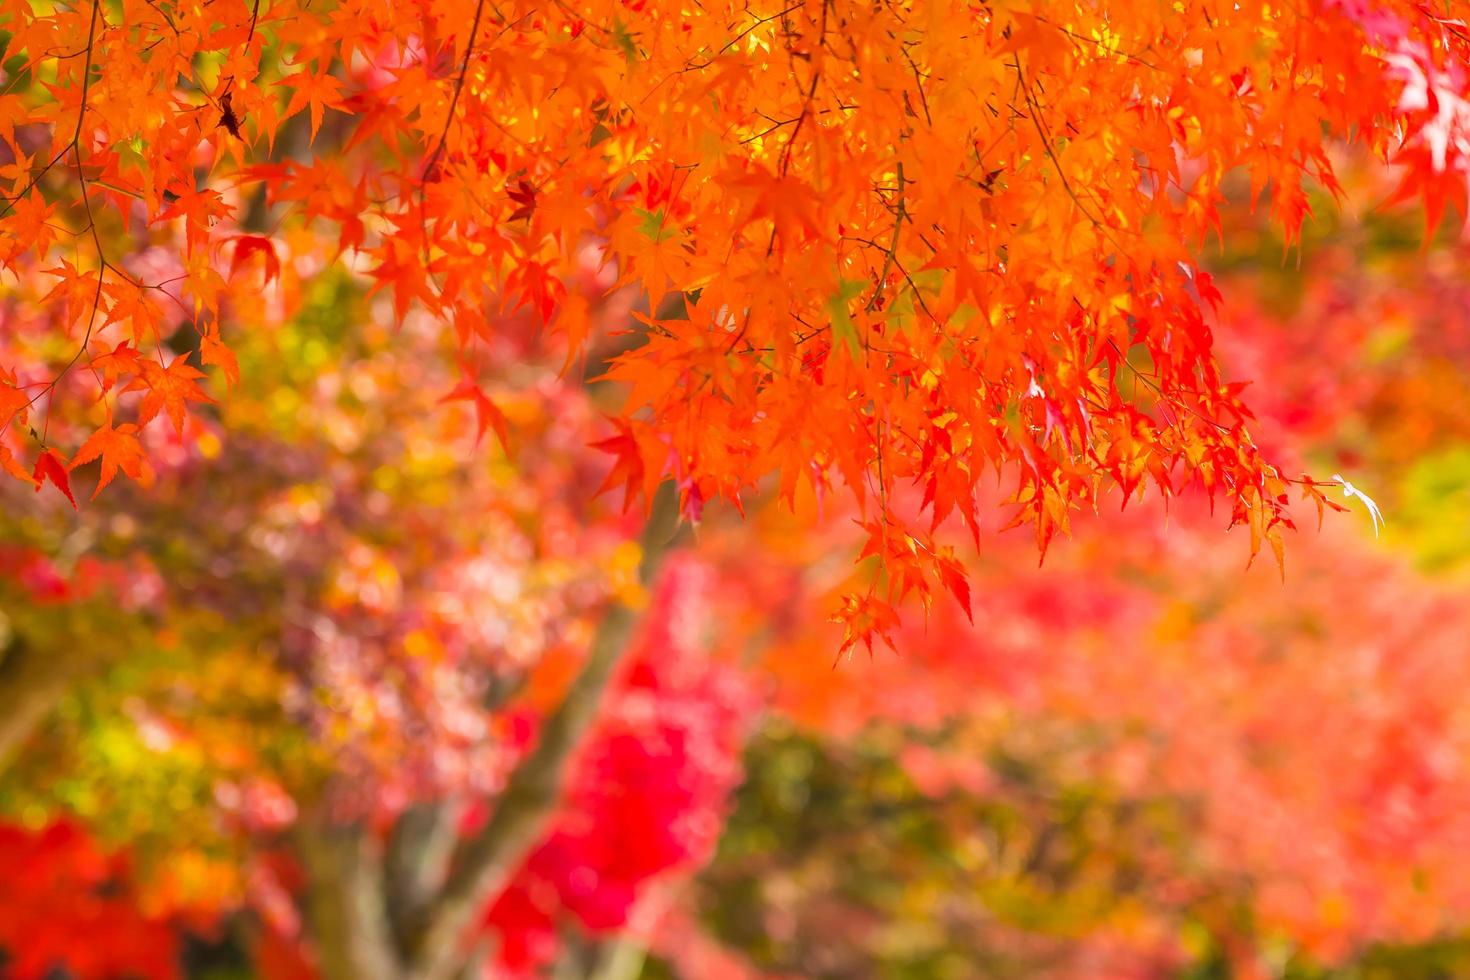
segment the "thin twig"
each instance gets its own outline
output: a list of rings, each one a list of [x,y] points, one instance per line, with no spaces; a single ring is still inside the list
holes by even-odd
[[[424,242],[424,252],[427,260],[428,248],[425,209],[426,186],[429,175],[434,171],[446,146],[448,133],[452,124],[455,111],[463,89],[479,28],[486,0],[477,0],[468,43],[455,85],[443,128],[440,134],[435,148],[428,160],[421,175],[419,191],[419,205],[421,232]]]
[[[882,300],[888,276],[892,269],[895,261],[902,225],[907,216],[905,205],[905,175],[902,161],[896,164],[896,175],[897,183],[895,219],[891,238],[879,276],[876,289],[867,306],[868,311],[874,310]]]
[[[94,0],[86,48],[87,55],[83,71],[83,82],[76,126],[70,144],[48,165],[47,170],[69,149],[75,153],[77,174],[82,187],[82,198],[99,263],[97,282],[86,332],[77,351],[49,383],[28,402],[27,407],[56,389],[61,380],[70,372],[85,351],[93,332],[101,298],[104,276],[107,265],[91,208],[81,157],[80,139],[83,129],[89,91],[97,24],[100,18],[100,0]],[[44,447],[50,416],[49,410],[39,440]]]

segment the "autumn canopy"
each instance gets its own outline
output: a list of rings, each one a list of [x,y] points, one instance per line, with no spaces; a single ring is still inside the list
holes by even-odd
[[[1224,184],[1242,178],[1291,240],[1309,210],[1306,183],[1336,187],[1330,147],[1349,139],[1402,166],[1401,198],[1424,197],[1433,224],[1448,202],[1464,203],[1464,30],[1422,3],[1325,0],[1314,4],[962,3],[669,7],[654,2],[515,6],[489,2],[108,4],[66,6],[9,3],[0,134],[8,148],[3,262],[15,285],[0,359],[4,465],[14,478],[68,486],[68,472],[97,461],[99,489],[120,475],[147,481],[159,440],[185,436],[198,409],[228,395],[238,333],[285,314],[323,263],[341,262],[370,277],[396,319],[425,314],[455,336],[465,380],[445,395],[473,401],[483,424],[514,445],[489,381],[512,328],[581,361],[589,338],[588,298],[568,286],[591,262],[647,293],[640,335],[605,368],[628,392],[604,447],[617,458],[611,481],[638,498],[672,478],[690,517],[715,498],[736,504],[772,475],[784,495],[846,493],[863,505],[864,552],[882,558],[881,580],[840,609],[853,640],[885,632],[900,598],[946,585],[966,602],[962,570],[931,529],[952,518],[979,534],[973,488],[991,471],[1014,483],[1017,512],[1045,544],[1073,511],[1106,497],[1203,484],[1239,523],[1280,550],[1288,484],[1318,496],[1312,480],[1277,470],[1254,446],[1240,386],[1220,377],[1205,312],[1221,298],[1197,258],[1215,230]]]

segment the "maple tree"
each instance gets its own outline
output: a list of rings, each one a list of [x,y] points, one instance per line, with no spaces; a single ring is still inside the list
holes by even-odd
[[[1365,558],[1339,526],[1294,550],[1289,591],[1266,568],[1241,581],[1239,550],[1220,547],[1199,502],[1176,502],[1168,532],[1149,508],[1089,527],[1044,570],[1028,573],[1031,543],[998,535],[974,570],[976,633],[956,606],[900,633],[905,658],[830,664],[840,638],[810,615],[849,583],[841,565],[817,557],[844,548],[847,514],[761,512],[742,525],[706,519],[699,549],[730,564],[718,587],[725,634],[764,629],[758,675],[778,681],[777,709],[820,734],[859,792],[780,742],[771,768],[759,761],[724,855],[696,895],[722,909],[716,931],[760,962],[800,976],[861,969],[868,963],[987,962],[996,972],[1144,975],[1218,961],[1243,974],[1289,947],[1295,964],[1341,961],[1373,942],[1417,942],[1462,920],[1450,868],[1462,779],[1430,762],[1455,744],[1457,600],[1385,561]],[[444,389],[422,333],[353,337],[356,302],[336,288],[321,294],[294,330],[252,333],[240,356],[247,380],[268,363],[287,364],[299,396],[267,423],[274,385],[239,389],[221,410],[219,446],[136,492],[124,484],[84,514],[105,553],[120,515],[133,522],[124,555],[154,555],[162,581],[94,562],[68,577],[42,556],[8,557],[28,633],[45,617],[118,631],[117,614],[173,581],[232,617],[231,629],[192,628],[185,608],[164,616],[190,647],[242,642],[274,614],[275,574],[320,584],[316,612],[333,626],[294,633],[297,666],[328,706],[302,727],[329,731],[355,703],[376,717],[329,741],[331,770],[398,835],[409,835],[462,784],[429,762],[445,748],[489,772],[507,761],[437,728],[465,705],[418,699],[421,683],[373,681],[374,665],[421,665],[427,636],[406,628],[432,599],[414,581],[439,566],[467,577],[452,541],[412,558],[394,526],[424,534],[464,507],[499,541],[502,492],[475,480],[443,497],[480,425],[477,410],[426,412]],[[295,975],[319,943],[306,894],[328,872],[301,859],[319,849],[279,837],[313,793],[274,761],[229,768],[197,757],[321,758],[297,740],[273,749],[221,717],[288,731],[298,725],[271,713],[273,669],[240,650],[170,667],[143,688],[109,677],[84,715],[122,711],[115,723],[61,721],[20,765],[0,802],[10,812],[57,801],[200,879],[151,879],[142,913],[245,901],[271,924],[253,944],[260,975]],[[583,933],[589,974],[620,947],[601,938],[626,929],[655,951],[672,948],[669,932],[641,933],[656,881],[706,848],[732,747],[675,765],[664,731],[643,727],[649,688],[680,738],[722,737],[683,718],[721,715],[683,649],[640,664],[630,695],[613,694],[610,719],[571,779],[567,808],[480,921],[496,942],[496,969],[513,975],[568,956]],[[1288,447],[1382,446],[1388,465],[1332,453],[1317,464],[1363,471],[1377,493],[1408,452],[1404,432],[1452,443],[1459,431],[1431,389],[1462,327],[1453,265],[1409,275],[1418,241],[1335,278],[1341,254],[1323,249],[1307,269],[1302,307],[1283,324],[1266,308],[1238,312],[1224,354],[1257,369],[1263,437]],[[538,534],[557,539],[560,506],[583,499],[602,474],[583,460],[588,408],[562,388],[547,401],[500,397],[525,439],[551,425],[521,457],[546,461],[534,479]],[[210,819],[160,820],[156,809],[182,783],[197,789],[255,855],[215,851],[202,875],[192,848],[211,840]],[[411,478],[392,485],[395,521],[377,528],[355,501],[381,479],[387,464]],[[58,535],[78,529],[69,503],[17,487],[12,513],[47,506]],[[29,952],[63,961],[76,921],[58,915]],[[1359,704],[1362,660],[1340,652],[1379,636],[1373,700]],[[324,339],[363,350],[332,350],[324,368],[301,362],[299,345]],[[248,573],[201,588],[197,576],[228,554]],[[400,728],[385,715],[404,692],[427,714]],[[155,962],[117,943],[109,961],[154,976]],[[310,529],[319,557],[280,547],[291,528]],[[1309,322],[1332,358],[1294,353]],[[101,786],[76,778],[110,744]],[[450,619],[432,629],[433,643],[461,650]],[[628,846],[628,825],[655,830],[648,848]],[[1316,770],[1342,774],[1331,792],[1300,775]],[[22,900],[47,910],[63,899],[28,890]],[[418,463],[400,454],[402,446],[437,447]],[[597,813],[595,831],[579,830],[576,814]],[[781,794],[752,816],[750,797]],[[512,716],[517,747],[533,728]],[[31,860],[53,861],[31,834]],[[115,740],[140,743],[126,763]],[[181,562],[182,542],[208,545]],[[264,703],[240,697],[263,683]],[[701,801],[680,812],[681,792]]]
[[[581,943],[594,952],[661,921],[664,891],[711,848],[754,701],[748,682],[709,654],[704,594],[716,586],[699,560],[675,560],[650,598],[638,581],[637,519],[591,501],[605,468],[587,443],[596,419],[582,390],[554,379],[498,402],[517,427],[524,462],[466,452],[482,434],[479,407],[443,401],[458,367],[436,352],[435,331],[350,330],[364,297],[346,277],[318,292],[288,327],[254,333],[237,345],[242,378],[214,426],[154,450],[149,488],[120,485],[83,510],[17,485],[7,494],[0,600],[6,619],[3,696],[26,709],[5,715],[0,805],[37,862],[80,889],[96,888],[38,842],[84,821],[110,846],[132,851],[140,913],[174,941],[143,958],[120,944],[95,976],[176,962],[185,927],[216,943],[228,923],[247,923],[242,943],[265,975],[404,975],[397,952],[372,960],[370,923],[341,921],[332,908],[367,902],[391,917],[394,945],[417,928],[414,917],[457,885],[478,895],[449,905],[470,942],[444,942],[450,968],[485,955],[478,938],[495,937],[489,960],[503,976],[528,976]],[[15,881],[18,897],[52,925],[11,966],[22,977],[59,967],[87,975],[94,965],[69,953],[77,919],[48,913],[65,894]],[[608,601],[640,609],[622,616],[618,643],[593,628]],[[628,827],[654,828],[637,848],[617,841]],[[358,860],[375,870],[382,890],[361,881]],[[584,664],[583,647],[600,635],[601,657]],[[79,562],[64,547],[79,535],[89,541]],[[262,380],[258,367],[279,362],[285,376]],[[444,845],[459,836],[466,853],[450,861]],[[590,729],[600,692],[612,690]]]
[[[672,6],[652,0],[425,0],[416,4],[121,0],[70,6],[5,2],[0,227],[0,465],[7,473],[0,683],[0,750],[11,813],[70,811],[49,831],[9,831],[3,842],[94,890],[133,893],[124,863],[69,830],[77,814],[158,860],[139,898],[138,928],[151,930],[189,906],[255,910],[262,969],[337,977],[444,977],[488,956],[502,973],[534,973],[574,941],[637,928],[671,874],[699,862],[712,844],[751,698],[728,667],[681,633],[680,597],[706,572],[679,557],[659,576],[675,523],[700,523],[719,573],[720,648],[829,693],[851,727],[866,696],[934,705],[934,684],[971,694],[975,663],[899,614],[907,599],[952,633],[1028,600],[1008,572],[1104,500],[1204,495],[1282,560],[1289,489],[1324,507],[1326,488],[1270,429],[1304,400],[1285,387],[1255,394],[1221,366],[1214,335],[1249,287],[1210,276],[1208,237],[1236,235],[1230,198],[1258,204],[1282,248],[1302,244],[1306,217],[1332,207],[1422,200],[1430,232],[1466,203],[1466,33],[1455,13],[1406,0],[1150,5],[1079,2]],[[1396,904],[1384,919],[1345,898],[1348,932],[1420,936],[1426,903],[1384,884],[1412,862],[1372,839],[1354,886]],[[882,639],[934,653],[921,684],[833,685],[830,654]],[[54,931],[13,969],[163,970],[154,959],[74,960]],[[1150,598],[1088,592],[1073,625],[1137,627]],[[1125,696],[1133,674],[1085,673],[1120,702],[1091,723],[1178,729]],[[1325,956],[1340,936],[1286,896],[1261,914]],[[1364,814],[1330,793],[1290,811],[1329,831]],[[1428,681],[1393,703],[1399,719],[1425,705],[1460,676],[1431,656]],[[981,523],[1003,510],[1037,535],[1026,547],[980,543]],[[1309,359],[1318,349],[1260,328],[1260,360]],[[1343,152],[1392,162],[1393,185],[1352,180]],[[1248,833],[1225,841],[1255,867],[1284,855]],[[1253,737],[1256,716],[1221,711],[1217,742]],[[1435,772],[1404,789],[1442,824]],[[749,569],[750,534],[784,559],[760,576]],[[1083,695],[1058,683],[1038,703],[1065,716]],[[1150,509],[1122,524],[1144,535],[1164,518]],[[857,550],[858,566],[834,575],[824,558]],[[1343,344],[1328,367],[1347,375],[1359,349]],[[1398,792],[1391,751],[1371,771]],[[17,750],[50,717],[44,752]]]

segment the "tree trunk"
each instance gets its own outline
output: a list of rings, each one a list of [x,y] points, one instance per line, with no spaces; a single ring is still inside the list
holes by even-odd
[[[25,741],[47,716],[64,694],[71,678],[67,656],[61,651],[43,652],[28,644],[24,638],[13,635],[7,644],[0,648],[0,774],[4,773]]]
[[[304,816],[297,832],[297,847],[310,879],[306,913],[314,939],[319,974],[322,980],[396,980],[404,973],[392,940],[387,914],[381,861],[372,849],[368,835],[357,825],[332,825],[328,820]]]
[[[402,873],[401,849],[418,850],[408,838],[434,839],[428,827],[399,827],[382,854],[362,829],[310,823],[305,817],[298,841],[310,879],[308,917],[323,980],[454,980],[477,953],[464,941],[475,916],[499,893],[545,833],[559,801],[571,759],[592,724],[614,671],[629,649],[638,617],[634,610],[615,600],[598,624],[585,663],[561,703],[545,721],[535,746],[511,774],[487,825],[473,837],[457,843],[444,866],[439,855],[420,855],[447,869],[419,868],[412,882],[387,884],[384,873]],[[669,483],[659,491],[642,540],[643,556],[638,573],[643,584],[651,584],[679,526],[677,495]],[[396,907],[406,901],[420,908]]]
[[[544,834],[559,799],[570,760],[595,717],[614,670],[628,650],[638,615],[624,604],[615,602],[606,612],[594,636],[586,662],[561,704],[543,726],[536,746],[512,774],[485,829],[456,849],[447,878],[435,901],[429,906],[421,929],[408,949],[411,980],[451,980],[464,958],[463,937],[475,914],[506,885],[509,879]],[[677,493],[671,483],[661,486],[642,539],[643,555],[638,574],[643,585],[651,584],[679,526]]]

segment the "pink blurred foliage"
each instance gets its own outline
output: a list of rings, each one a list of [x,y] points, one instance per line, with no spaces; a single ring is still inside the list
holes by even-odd
[[[639,644],[576,765],[562,811],[547,839],[535,849],[511,885],[489,908],[483,922],[497,936],[495,976],[532,976],[558,953],[558,926],[569,920],[595,936],[622,930],[655,884],[698,867],[708,858],[719,835],[730,793],[741,777],[739,753],[747,729],[759,705],[750,685],[736,670],[707,656],[703,637],[710,627],[702,593],[711,586],[711,575],[694,560],[680,556],[663,574]]]

